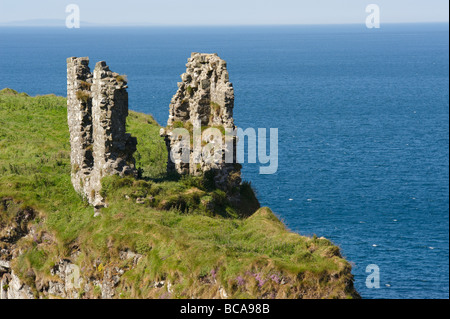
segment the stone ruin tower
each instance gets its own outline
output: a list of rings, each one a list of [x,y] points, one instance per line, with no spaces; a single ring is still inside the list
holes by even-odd
[[[219,163],[210,163],[201,159],[194,163],[194,158],[198,158],[200,154],[191,148],[189,164],[178,161],[172,162],[170,155],[171,150],[180,143],[179,137],[172,133],[174,128],[181,125],[192,130],[209,127],[221,128],[222,132],[226,129],[236,130],[233,119],[234,97],[234,90],[232,85],[229,81],[229,76],[226,62],[214,54],[192,53],[186,65],[186,73],[181,75],[182,82],[178,83],[178,90],[171,100],[167,128],[161,130],[161,136],[165,137],[167,148],[169,152],[168,171],[175,171],[183,175],[188,174],[198,176],[211,170],[215,174],[214,179],[216,186],[226,191],[239,186],[241,182],[240,166],[236,160],[236,136],[233,137],[232,147],[223,142],[222,157],[223,161]],[[233,163],[225,163],[225,154],[232,151],[233,157]]]
[[[104,207],[104,201],[100,194],[102,177],[116,174],[121,176],[130,175],[135,176],[136,172],[133,154],[136,150],[137,139],[126,133],[126,120],[128,113],[128,102],[127,83],[125,78],[116,73],[111,72],[104,61],[97,63],[93,73],[90,72],[88,57],[72,57],[67,59],[67,103],[71,150],[71,180],[76,191],[88,200],[90,204],[97,208]]]

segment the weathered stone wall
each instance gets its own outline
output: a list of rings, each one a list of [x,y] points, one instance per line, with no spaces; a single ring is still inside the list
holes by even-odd
[[[72,57],[67,60],[68,84],[68,120],[70,132],[72,175],[72,183],[77,191],[88,199],[90,203],[96,207],[102,207],[104,202],[100,194],[101,180],[104,176],[116,174],[123,176],[136,174],[133,155],[136,150],[137,140],[126,133],[126,118],[128,114],[128,99],[126,79],[111,71],[104,61],[98,62],[92,74],[89,68],[89,59]],[[198,176],[208,172],[213,172],[216,186],[228,191],[241,184],[240,165],[236,163],[236,137],[232,136],[227,141],[223,135],[222,145],[211,149],[211,154],[215,154],[216,161],[201,155],[202,145],[208,142],[194,140],[189,156],[189,162],[171,161],[170,151],[177,149],[181,142],[176,134],[172,134],[174,127],[184,126],[192,134],[209,127],[216,128],[221,132],[236,130],[233,118],[234,90],[229,78],[226,62],[214,54],[193,53],[188,60],[186,72],[181,76],[182,82],[178,84],[178,90],[172,99],[167,129],[160,134],[165,137],[167,147],[169,151],[168,171],[175,171],[181,174],[188,174]],[[225,162],[227,154],[233,153],[232,161]]]
[[[92,90],[92,103],[94,154],[94,165],[93,174],[96,191],[101,189],[100,181],[103,176],[118,174],[122,176],[135,174],[135,161],[132,155],[136,150],[137,140],[126,132],[126,119],[128,115],[128,94],[126,90],[127,86],[125,80],[116,73],[111,72],[105,62],[98,62],[94,70]]]
[[[118,74],[111,71],[104,61],[98,62],[92,76],[88,65],[90,60],[86,57],[82,58],[71,57],[67,60],[68,68],[68,121],[70,133],[72,173],[72,182],[75,190],[87,198],[91,204],[97,207],[103,207],[103,199],[100,194],[101,186],[101,179],[105,176],[117,174],[121,176],[136,174],[135,165],[133,154],[136,150],[137,139],[126,133],[126,119],[128,115],[128,96],[126,79]]]
[[[227,129],[231,131],[236,129],[233,118],[234,98],[234,90],[232,85],[229,81],[229,76],[226,62],[214,54],[192,53],[186,65],[186,72],[181,75],[182,82],[178,83],[178,90],[171,101],[167,128],[161,131],[161,135],[165,137],[169,153],[168,166],[168,171],[175,171],[181,174],[200,175],[209,171],[214,171],[216,186],[226,190],[236,187],[241,183],[240,172],[240,165],[236,164],[236,138],[232,137],[232,144],[227,146],[224,139],[222,150],[218,153],[223,158],[221,162],[208,161],[201,157],[195,147],[191,148],[189,163],[171,161],[170,154],[171,150],[179,148],[181,142],[178,136],[172,133],[174,128],[180,127],[180,122],[186,128],[192,131],[209,127],[218,128],[222,133]],[[225,163],[225,154],[232,151],[234,155],[232,163]]]
[[[71,152],[71,163],[72,167],[71,174],[72,183],[76,191],[84,194],[86,189],[90,189],[90,177],[93,167],[92,110],[92,99],[90,95],[90,87],[92,83],[92,75],[89,68],[89,60],[87,57],[83,58],[76,58],[72,57],[67,60],[67,94],[68,116],[68,122],[70,134]]]

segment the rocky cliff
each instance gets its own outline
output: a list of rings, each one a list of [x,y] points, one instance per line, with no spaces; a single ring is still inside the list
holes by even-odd
[[[189,60],[187,70],[170,105],[170,119],[160,138],[160,127],[151,116],[128,111],[125,77],[110,71],[104,62],[99,62],[91,74],[87,58],[68,58],[68,99],[51,95],[33,97],[8,89],[0,91],[0,130],[2,153],[0,157],[0,298],[312,298],[359,298],[353,286],[352,266],[341,256],[339,248],[324,238],[308,238],[290,232],[269,208],[261,208],[249,183],[241,183],[240,168],[234,160],[229,163],[200,162],[199,166],[168,165],[181,176],[167,175],[167,159],[176,142],[173,132],[179,126],[191,131],[204,126],[234,129],[232,113],[234,97],[225,62],[215,55],[193,54]],[[95,219],[92,215],[92,205],[101,212]],[[227,148],[217,148],[221,159]]]

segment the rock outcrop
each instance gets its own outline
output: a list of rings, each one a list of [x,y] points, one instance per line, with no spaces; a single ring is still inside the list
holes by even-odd
[[[236,144],[235,127],[233,118],[234,96],[234,90],[232,85],[229,81],[229,76],[226,62],[214,54],[192,53],[186,65],[186,73],[181,75],[182,82],[178,83],[178,90],[171,100],[167,128],[161,130],[161,136],[165,137],[167,147],[169,152],[168,171],[175,171],[183,175],[187,174],[198,176],[208,172],[213,172],[216,186],[225,190],[229,190],[240,185],[241,181],[240,166],[236,161]],[[200,146],[209,140],[209,136],[204,130],[208,128],[216,128],[224,135],[228,135],[227,140],[223,140],[221,149],[212,149],[209,158],[203,154]],[[181,141],[178,134],[174,134],[174,129],[182,127],[188,130],[193,138],[188,162],[180,160],[173,160],[173,158],[181,158]],[[200,140],[196,140],[195,133],[196,129],[204,135],[198,135]],[[178,152],[178,156],[171,156],[171,152]]]
[[[98,208],[105,204],[100,194],[102,177],[117,174],[121,176],[136,174],[135,163],[133,154],[136,150],[137,139],[126,133],[126,120],[128,113],[128,102],[127,83],[125,77],[111,71],[104,61],[98,62],[92,75],[89,68],[89,58],[85,57],[80,58],[72,57],[67,59],[67,97],[68,119],[70,134],[72,171],[71,175],[72,183],[76,191],[88,199],[89,203]]]
[[[36,216],[36,212],[32,209],[27,207],[23,209],[10,198],[2,198],[0,201],[0,214],[10,214],[14,217],[7,223],[0,218],[0,299],[32,299],[34,296],[30,287],[22,281],[21,281],[12,268],[11,262],[22,254],[22,250],[17,244],[23,237],[31,237],[29,224]]]
[[[78,264],[80,252],[77,248],[65,258],[61,258],[50,270],[49,275],[42,276],[31,268],[20,269],[17,265],[27,251],[21,242],[33,243],[33,249],[40,250],[45,250],[52,246],[57,245],[57,239],[49,233],[38,232],[41,225],[35,223],[39,213],[28,207],[23,208],[23,203],[15,201],[11,198],[0,198],[0,214],[12,217],[7,219],[0,216],[0,300],[5,299],[67,298],[71,299],[88,298],[100,298],[104,299],[117,298],[116,289],[125,270],[118,266],[104,266],[99,259],[90,267],[95,271],[88,271]],[[127,269],[131,269],[137,266],[143,256],[129,250],[124,250],[119,253],[122,266],[126,265]],[[22,273],[16,273],[17,267]]]

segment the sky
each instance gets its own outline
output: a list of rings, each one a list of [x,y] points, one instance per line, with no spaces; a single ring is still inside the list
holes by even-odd
[[[365,10],[366,6],[373,3],[380,7],[381,23],[449,22],[449,0],[290,0],[12,0],[0,0],[0,24],[16,21],[21,21],[41,19],[50,20],[65,20],[68,13],[64,12],[68,4],[77,4],[80,9],[81,22],[91,23],[103,26],[112,25],[257,25],[302,24],[343,24],[364,23],[368,14]]]

